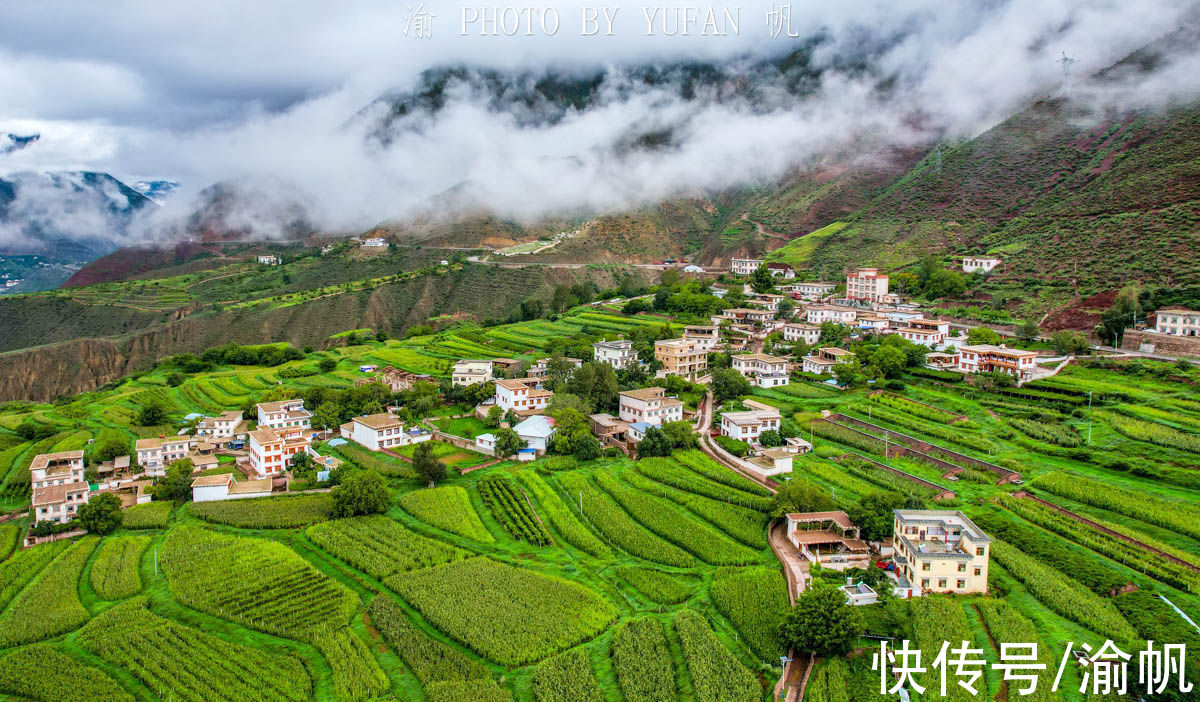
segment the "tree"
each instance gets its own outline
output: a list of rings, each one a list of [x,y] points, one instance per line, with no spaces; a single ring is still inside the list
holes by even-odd
[[[323,357],[318,363],[318,369],[323,373],[330,373],[334,371],[338,364],[336,359],[332,357]]]
[[[904,271],[893,275],[891,279],[891,284],[895,289],[896,292],[903,293],[914,293],[918,291],[920,286],[920,279],[916,274]]]
[[[762,263],[754,272],[751,276],[749,283],[754,291],[761,294],[766,293],[770,293],[774,288],[774,280],[769,271],[765,263]]]
[[[517,453],[520,449],[525,448],[525,442],[510,428],[502,428],[495,433],[496,438],[495,445],[495,453],[497,458],[507,458]]]
[[[601,444],[594,436],[589,433],[576,442],[576,447],[574,455],[577,460],[583,461],[592,460],[600,457],[602,450]]]
[[[653,427],[648,428],[642,440],[637,445],[638,458],[657,457],[665,457],[670,456],[672,449],[671,440],[667,436],[659,427]]]
[[[313,415],[311,423],[314,428],[331,428],[336,430],[340,425],[343,411],[342,407],[336,402],[326,401],[318,406]]]
[[[113,493],[100,493],[78,509],[77,516],[81,526],[90,533],[101,535],[110,533],[120,526],[122,521],[121,499]]]
[[[739,372],[730,368],[722,368],[712,372],[711,387],[717,404],[751,393],[751,388],[749,381]]]
[[[900,377],[907,363],[907,356],[902,350],[890,345],[879,345],[871,355],[871,363],[885,378],[895,378]]]
[[[785,617],[780,627],[780,635],[786,647],[790,647],[819,656],[845,655],[851,649],[866,627],[861,614],[855,607],[848,604],[845,597],[839,589],[831,585],[818,585],[802,593],[796,600],[796,604]]]
[[[923,286],[923,294],[930,299],[935,299],[943,297],[955,297],[964,294],[967,288],[965,280],[962,275],[954,271],[939,269],[932,273]]]
[[[135,423],[141,426],[157,426],[167,423],[168,419],[167,413],[163,407],[157,404],[148,404],[140,409],[135,419]]]
[[[785,441],[779,431],[775,430],[766,430],[761,433],[759,437],[759,443],[762,447],[767,448],[782,446]]]
[[[391,496],[383,477],[374,471],[360,470],[345,478],[331,491],[334,502],[333,512],[335,517],[348,517],[360,515],[378,514],[387,511],[391,504]]]
[[[697,447],[698,441],[692,425],[688,421],[679,420],[665,423],[661,426],[662,432],[669,442],[672,450],[681,449],[688,449]]]
[[[831,511],[837,509],[836,504],[829,493],[816,484],[802,478],[792,478],[784,483],[778,490],[774,497],[773,508],[773,515],[781,517],[789,513],[794,513]]]
[[[969,329],[967,335],[968,344],[973,345],[989,344],[990,345],[997,345],[1001,343],[1001,337],[996,331],[988,327],[980,326]]]
[[[1054,333],[1052,337],[1052,342],[1057,352],[1061,354],[1082,354],[1088,351],[1090,345],[1086,337],[1081,334],[1067,330],[1061,330]]]
[[[293,473],[306,472],[312,468],[314,464],[310,455],[306,452],[299,452],[292,456],[290,464]]]
[[[185,458],[173,462],[167,467],[166,475],[158,480],[151,488],[152,495],[155,500],[170,500],[180,502],[191,500],[191,486],[193,467],[191,460]]]
[[[853,523],[858,525],[864,539],[874,541],[884,540],[892,534],[894,519],[893,510],[905,507],[905,496],[899,493],[880,491],[868,494],[847,510],[847,514]]]
[[[437,482],[444,479],[447,473],[446,465],[434,456],[431,443],[427,441],[416,445],[412,459],[412,466],[417,475],[428,482],[429,487],[434,487]]]
[[[92,449],[92,462],[98,462],[109,461],[119,456],[128,454],[128,447],[125,441],[115,436],[109,436],[98,440]]]
[[[795,308],[795,305],[791,299],[786,297],[778,302],[778,317],[781,319],[786,319],[790,318]]]
[[[172,372],[166,376],[166,382],[171,387],[177,387],[183,383],[186,377],[180,372]]]
[[[490,428],[497,428],[499,427],[505,411],[498,405],[492,405],[488,410],[484,424]],[[557,399],[557,395],[551,400]]]
[[[1032,341],[1039,335],[1040,331],[1039,326],[1036,320],[1029,318],[1019,323],[1016,331],[1019,338],[1026,341]]]

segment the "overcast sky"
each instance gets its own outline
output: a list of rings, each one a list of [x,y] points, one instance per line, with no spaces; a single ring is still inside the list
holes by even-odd
[[[401,33],[416,2],[381,0],[336,3],[325,0],[80,1],[0,2],[0,132],[43,134],[36,146],[0,158],[0,172],[92,168],[126,179],[172,178],[194,190],[226,178],[280,179],[321,205],[323,225],[356,227],[405,210],[415,202],[464,180],[479,183],[485,202],[509,202],[533,191],[543,200],[510,214],[534,216],[548,209],[574,206],[608,208],[627,205],[634,196],[658,197],[693,188],[723,187],[735,180],[770,178],[846,135],[876,132],[910,140],[913,112],[920,109],[924,123],[966,137],[1001,119],[1029,99],[1060,89],[1062,68],[1054,61],[1064,50],[1076,58],[1075,75],[1086,76],[1181,24],[1188,3],[1177,0],[981,0],[958,4],[941,0],[863,0],[790,3],[790,27],[803,36],[825,30],[835,46],[904,32],[904,37],[879,59],[878,71],[900,78],[901,93],[882,105],[868,86],[831,71],[811,102],[768,114],[749,115],[728,104],[685,116],[686,106],[643,94],[545,130],[524,130],[465,98],[453,102],[441,122],[383,152],[362,147],[362,134],[343,130],[346,119],[385,91],[409,87],[424,68],[455,62],[503,68],[631,64],[660,59],[732,57],[786,52],[799,40],[768,35],[768,2],[712,4],[741,18],[739,36],[648,37],[641,8],[654,2],[609,1],[618,10],[613,36],[580,36],[580,6],[555,2],[561,24],[556,36],[483,37],[478,22],[459,35],[463,4],[426,0],[434,16],[430,40]],[[679,152],[662,159],[615,164],[586,157],[637,121],[661,119],[674,113],[691,124]],[[1195,98],[1200,67],[1194,54],[1180,54],[1154,76],[1112,89],[1130,106]],[[574,171],[546,167],[547,160],[571,158]]]

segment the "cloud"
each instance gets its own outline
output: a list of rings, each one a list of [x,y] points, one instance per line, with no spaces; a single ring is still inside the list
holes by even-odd
[[[766,30],[767,2],[743,3],[740,37],[646,37],[639,3],[620,2],[616,37],[578,37],[576,9],[557,3],[564,23],[558,37],[463,37],[456,34],[459,4],[425,3],[438,16],[432,41],[400,36],[408,4],[391,1],[336,7],[327,3],[264,0],[255,4],[211,2],[191,6],[78,3],[47,9],[32,3],[0,5],[0,59],[0,87],[15,91],[0,107],[0,130],[43,133],[42,142],[0,161],[0,171],[89,167],[129,180],[169,177],[185,185],[157,215],[165,220],[187,214],[199,189],[220,181],[240,183],[254,193],[237,217],[264,237],[282,235],[277,213],[301,202],[316,225],[334,231],[358,231],[385,219],[413,215],[449,188],[459,197],[508,217],[529,220],[549,213],[611,211],[676,196],[775,180],[792,168],[830,155],[975,135],[1035,98],[1062,90],[1061,52],[1075,57],[1073,98],[1092,109],[1158,106],[1195,98],[1200,90],[1200,61],[1193,44],[1178,47],[1152,73],[1120,73],[1103,83],[1086,83],[1085,78],[1196,16],[1172,0],[1125,3],[1076,0],[998,0],[982,3],[906,2],[790,3],[790,24],[802,39],[770,38]],[[382,92],[412,90],[425,68],[451,64],[486,66],[529,81],[547,72],[606,71],[599,99],[587,109],[537,121],[523,104],[504,105],[466,82],[452,83],[441,111],[416,113],[393,123],[385,142],[370,137],[382,117],[380,104],[349,120]],[[720,61],[730,86],[757,83],[752,95],[739,96],[731,89],[684,99],[673,85],[647,86],[632,74],[642,63]],[[819,76],[801,96],[785,90],[778,79],[763,76],[762,58],[783,55],[817,34],[823,38],[810,59]],[[655,148],[628,148],[639,136],[658,130],[671,135]]]

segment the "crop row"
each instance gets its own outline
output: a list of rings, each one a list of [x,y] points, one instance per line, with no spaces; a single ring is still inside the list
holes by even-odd
[[[763,545],[767,518],[763,513],[750,509],[690,493],[653,481],[636,472],[628,471],[621,475],[622,480],[637,489],[650,494],[669,499],[685,507],[698,517],[712,524],[725,533],[745,545],[758,548]]]
[[[1110,412],[1099,411],[1095,413],[1096,417],[1107,422],[1119,433],[1131,439],[1194,453],[1200,453],[1200,435],[1181,432],[1165,425]]]
[[[691,555],[651,532],[632,518],[608,495],[592,486],[583,474],[571,471],[558,474],[555,478],[569,496],[578,498],[582,516],[611,542],[634,556],[665,565],[691,568],[695,561]]]
[[[675,699],[675,678],[663,625],[655,618],[642,618],[629,621],[622,625],[613,636],[611,650],[616,677],[623,696],[626,702],[658,702],[662,700]]]
[[[442,486],[440,487],[423,489],[408,493],[402,496],[399,503],[404,510],[421,521],[451,533],[485,543],[494,542],[494,537],[488,532],[471,503],[466,489],[459,486]]]
[[[1059,446],[1072,448],[1080,446],[1083,442],[1078,433],[1070,425],[1018,418],[1011,418],[1008,423],[1016,429],[1033,438]]]
[[[1160,498],[1145,492],[1122,488],[1080,475],[1052,472],[1039,476],[1032,481],[1033,486],[1062,497],[1109,510],[1200,539],[1200,509],[1188,503]]]
[[[959,415],[897,395],[883,392],[868,395],[868,401],[931,421],[946,424],[950,424],[959,419]]]
[[[382,693],[390,688],[390,683],[365,643],[346,626],[322,632],[313,637],[313,643],[330,664],[335,695],[338,700],[366,700]]]
[[[517,473],[517,478],[533,495],[553,527],[563,539],[573,546],[598,558],[608,558],[612,556],[611,550],[582,523],[578,520],[554,490],[546,483],[542,477],[532,470],[523,470]]]
[[[429,637],[408,620],[402,607],[386,595],[379,595],[372,599],[368,609],[371,624],[380,632],[387,643],[405,662],[423,685],[439,682],[490,679],[490,674],[486,666],[472,659],[457,649]]]
[[[388,577],[386,584],[412,605],[439,630],[491,660],[504,665],[519,666],[539,660],[594,637],[615,619],[616,611],[607,600],[581,584],[515,567],[482,557],[477,557]]]
[[[150,542],[150,538],[143,536],[124,536],[107,538],[100,548],[96,559],[91,568],[90,580],[93,588],[100,597],[107,600],[117,600],[136,595],[142,588],[139,572],[139,566],[143,555]]]
[[[383,516],[367,516],[330,521],[312,526],[305,531],[305,535],[324,550],[364,572],[381,579],[393,574],[431,566],[465,557],[466,552],[437,540],[428,538],[406,529],[394,520]]]
[[[754,568],[735,571],[719,571],[710,588],[710,595],[718,610],[733,624],[752,651],[763,661],[773,662],[785,651],[777,629],[790,608],[786,582],[778,568]]]
[[[911,620],[917,647],[929,661],[938,655],[944,641],[954,647],[960,646],[963,641],[974,644],[974,638],[961,603],[958,599],[941,597],[921,597],[911,601]],[[932,671],[925,675],[924,685],[930,697],[953,702],[969,702],[979,698],[956,684],[952,678],[948,682],[945,696],[941,696],[938,677]],[[976,690],[986,695],[986,689],[981,678],[976,684]]]
[[[751,494],[705,478],[669,459],[655,458],[639,460],[637,464],[637,470],[648,478],[681,490],[713,499],[762,511],[770,509],[770,498]]]
[[[691,610],[683,610],[676,615],[674,623],[682,645],[684,656],[696,695],[697,702],[752,702],[762,699],[762,689],[755,675],[740,662],[719,640],[701,615]]]
[[[694,588],[694,578],[686,575],[672,575],[656,569],[634,566],[618,566],[613,572],[628,583],[642,595],[653,602],[661,604],[676,604],[684,601],[691,595]]]
[[[75,543],[46,567],[37,577],[16,596],[11,605],[0,618],[0,646],[8,647],[42,640],[74,629],[86,622],[89,615],[78,596],[78,583],[83,569],[100,539],[96,536],[86,536]]]
[[[859,404],[850,407],[860,415],[867,415],[871,421],[882,420],[915,432],[940,439],[982,452],[989,453],[996,451],[997,447],[995,443],[977,433],[964,430],[960,424],[952,427],[928,422],[880,407],[874,408],[869,414],[866,407]]]
[[[1031,644],[1037,646],[1036,661],[1044,666],[1043,670],[1036,672],[1037,679],[1035,689],[1027,695],[1023,691],[1029,683],[1009,682],[1010,698],[1015,697],[1014,692],[1028,702],[1052,702],[1057,698],[1052,690],[1055,664],[1051,651],[1041,641],[1037,630],[1033,623],[1008,603],[989,598],[978,601],[976,605],[993,641],[997,642]]]
[[[156,501],[132,506],[122,512],[122,526],[131,529],[148,529],[165,528],[174,503],[170,501]]]
[[[0,692],[25,699],[42,700],[52,700],[56,702],[134,702],[134,698],[122,689],[106,674],[73,658],[46,644],[37,644],[19,649],[0,659]]]
[[[848,456],[839,461],[851,474],[876,485],[885,490],[899,492],[906,495],[928,497],[935,489],[886,470],[870,462],[854,456]]]
[[[68,541],[56,541],[48,544],[41,545],[17,552],[10,558],[0,564],[0,610],[4,609],[11,600],[52,560],[71,545]]]
[[[192,503],[188,509],[195,516],[206,521],[249,529],[282,528],[295,528],[327,520],[331,515],[334,500],[327,494],[300,495],[200,502]]]
[[[482,499],[497,520],[514,538],[534,545],[545,546],[551,543],[549,535],[528,502],[524,494],[511,478],[502,474],[494,474],[478,482],[478,488]]]
[[[531,679],[535,702],[603,702],[605,697],[597,679],[586,650],[581,647],[547,660],[537,666]]]
[[[690,449],[674,453],[673,458],[691,470],[709,479],[751,494],[763,497],[769,497],[770,493],[766,488],[733,471],[718,464],[713,459],[696,449]]]

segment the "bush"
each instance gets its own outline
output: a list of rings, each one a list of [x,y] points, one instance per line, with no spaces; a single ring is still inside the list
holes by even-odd
[[[748,443],[723,435],[714,437],[715,442],[722,448],[731,454],[739,458],[744,457],[749,454],[751,447]]]

